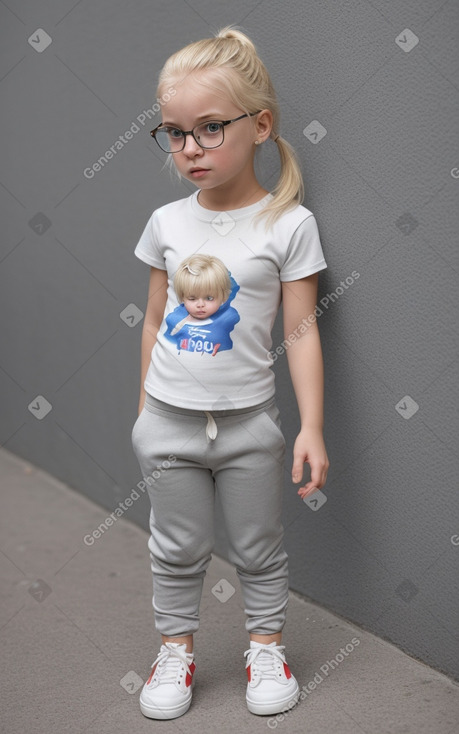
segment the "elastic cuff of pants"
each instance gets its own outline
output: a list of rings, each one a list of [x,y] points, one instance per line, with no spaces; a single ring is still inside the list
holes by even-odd
[[[204,411],[207,418],[206,432],[206,436],[208,441],[213,440],[216,438],[218,431],[216,423],[211,413]]]

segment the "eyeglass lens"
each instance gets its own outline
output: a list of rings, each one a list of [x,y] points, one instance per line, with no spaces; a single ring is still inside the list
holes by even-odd
[[[223,125],[217,121],[208,121],[195,127],[193,131],[196,139],[201,146],[207,148],[218,147],[223,141]],[[156,131],[156,139],[161,148],[167,152],[177,152],[183,149],[185,137],[180,129],[166,126]]]

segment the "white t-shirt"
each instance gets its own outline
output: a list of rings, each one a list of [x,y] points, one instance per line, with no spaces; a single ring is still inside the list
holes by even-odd
[[[181,407],[208,411],[222,409],[252,407],[274,396],[274,377],[270,352],[272,345],[271,331],[281,300],[281,282],[292,281],[308,276],[327,267],[322,249],[316,221],[311,211],[300,205],[284,213],[270,229],[266,230],[264,217],[253,225],[253,216],[273,198],[271,192],[255,204],[225,212],[218,212],[202,207],[197,200],[199,190],[191,195],[163,206],[153,212],[135,249],[135,255],[150,266],[168,271],[167,305],[144,383],[145,391],[163,402]],[[185,321],[187,314],[184,304],[179,302],[173,287],[173,278],[177,268],[185,258],[198,253],[216,256],[224,263],[231,277],[232,291],[227,300],[210,319],[196,323],[196,319]]]

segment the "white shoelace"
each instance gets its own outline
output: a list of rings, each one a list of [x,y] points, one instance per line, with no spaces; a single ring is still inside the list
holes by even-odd
[[[252,665],[252,673],[255,678],[259,673],[264,678],[278,678],[278,673],[275,666],[280,662],[282,666],[285,660],[283,653],[285,646],[272,646],[274,647],[262,646],[264,647],[251,648],[243,654],[247,659],[246,668]]]
[[[161,650],[153,664],[152,668],[157,664],[154,676],[160,678],[160,682],[175,682],[181,665],[183,665],[187,674],[191,675],[190,664],[192,664],[187,662],[186,653],[176,648],[167,647],[167,649],[162,649],[167,646],[162,646]]]

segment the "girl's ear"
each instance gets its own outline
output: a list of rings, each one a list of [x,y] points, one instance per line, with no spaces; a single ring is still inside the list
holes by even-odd
[[[273,117],[272,112],[268,109],[263,109],[257,116],[255,121],[256,129],[259,139],[260,143],[265,141],[270,136],[273,124]]]

